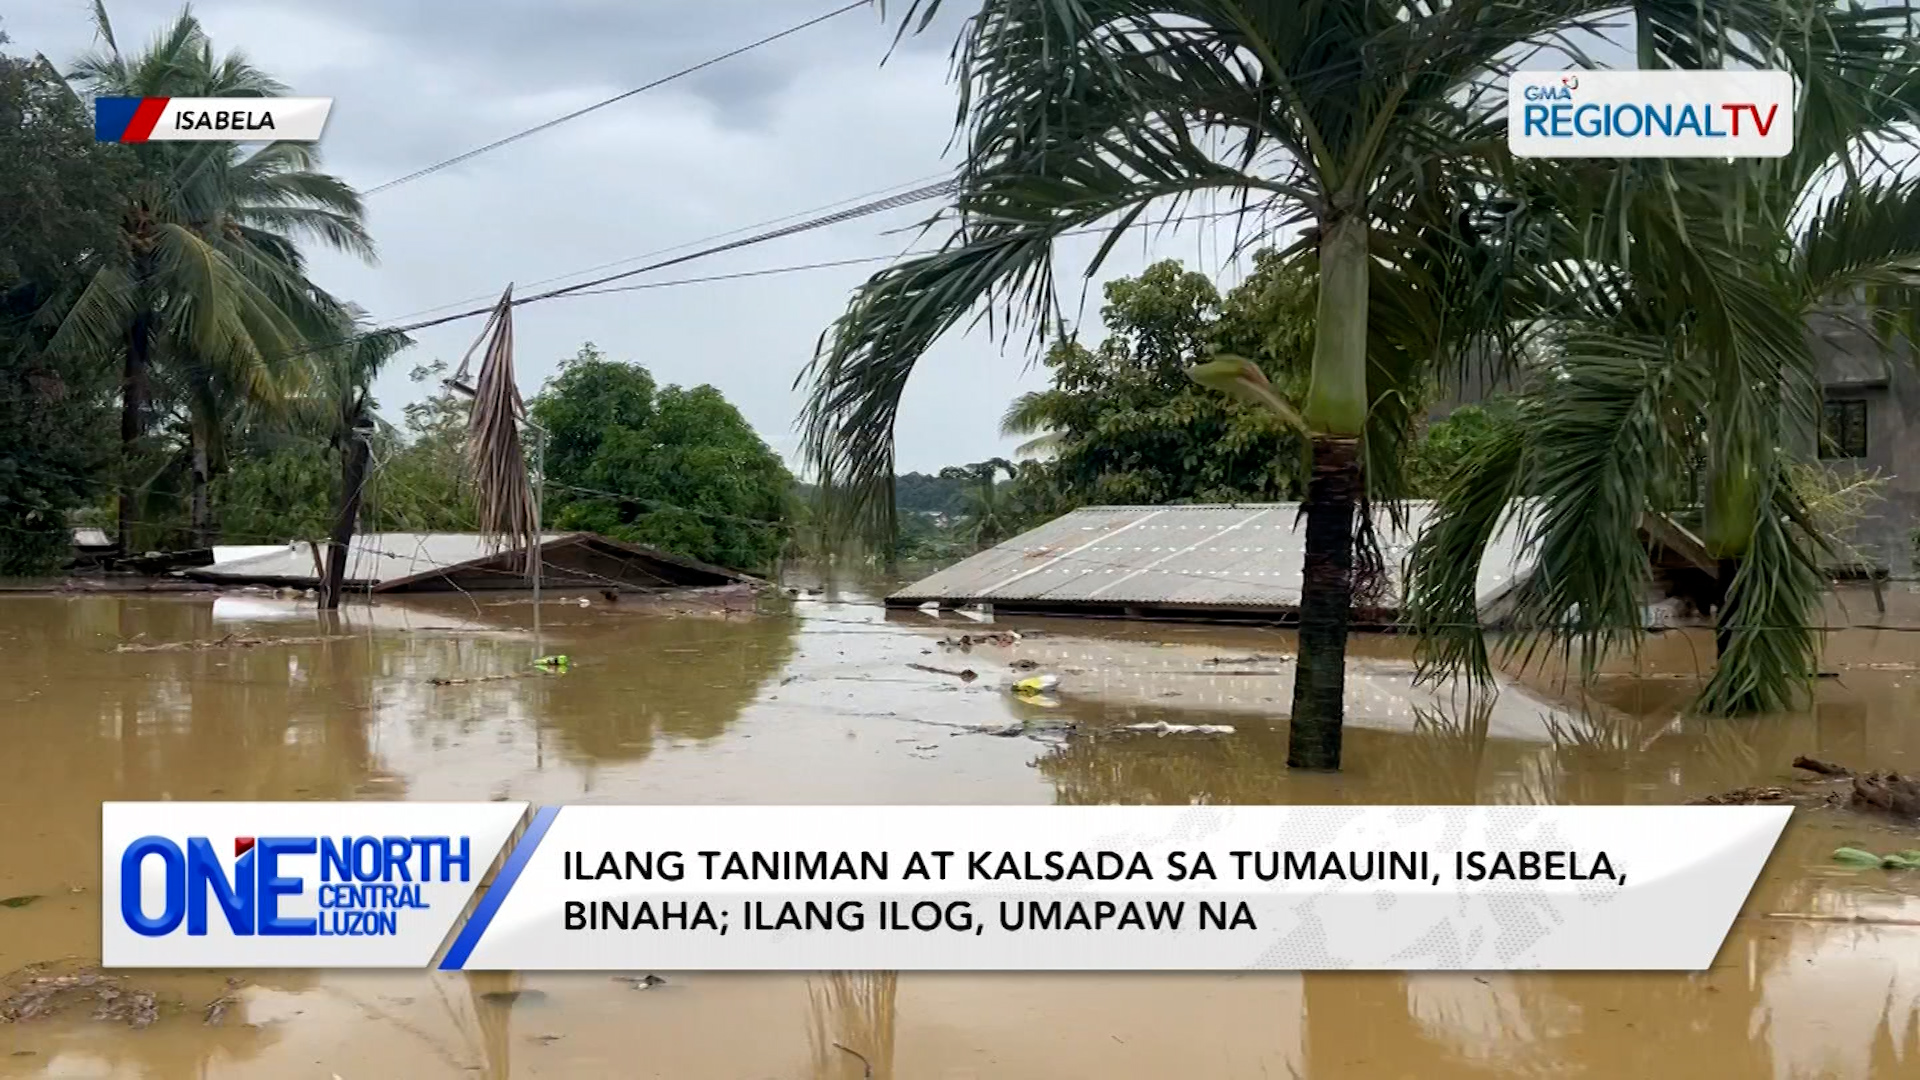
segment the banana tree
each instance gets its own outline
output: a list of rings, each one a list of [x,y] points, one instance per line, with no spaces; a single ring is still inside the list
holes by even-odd
[[[1289,762],[1302,768],[1338,768],[1355,541],[1368,519],[1355,508],[1371,493],[1392,494],[1409,410],[1442,354],[1383,347],[1372,325],[1383,311],[1439,319],[1400,337],[1433,345],[1465,342],[1453,323],[1474,321],[1431,300],[1451,288],[1416,276],[1430,221],[1417,213],[1439,184],[1501,148],[1505,72],[1572,31],[1596,29],[1622,5],[1581,0],[987,0],[965,26],[956,50],[960,132],[966,148],[945,246],[879,273],[857,292],[804,377],[813,381],[802,428],[809,461],[869,530],[889,523],[893,428],[900,396],[915,365],[933,341],[976,311],[1027,325],[1040,341],[1058,330],[1052,245],[1061,235],[1097,226],[1107,231],[1089,274],[1128,230],[1174,215],[1200,192],[1223,192],[1261,220],[1309,226],[1291,254],[1318,272],[1317,322],[1309,388],[1295,409],[1311,433],[1312,461]],[[1772,35],[1783,6],[1776,0],[1665,4],[1659,48],[1677,63],[1692,58],[1703,38]],[[941,2],[916,0],[901,31],[927,26]]]
[[[1851,316],[1886,328],[1920,296],[1920,209],[1914,180],[1887,173],[1863,180],[1860,169],[1891,142],[1910,140],[1920,89],[1903,12],[1806,4],[1795,34],[1776,37],[1769,65],[1792,70],[1799,86],[1794,151],[1778,160],[1557,163],[1518,169],[1510,179],[1523,207],[1526,273],[1536,286],[1529,316],[1542,359],[1521,377],[1520,424],[1482,447],[1446,485],[1439,517],[1413,553],[1409,607],[1427,675],[1490,675],[1491,661],[1474,612],[1474,567],[1514,496],[1535,496],[1521,518],[1523,536],[1538,552],[1538,569],[1515,594],[1510,654],[1526,661],[1541,647],[1579,653],[1584,670],[1637,640],[1650,572],[1639,532],[1650,514],[1698,514],[1703,544],[1718,564],[1717,664],[1696,705],[1708,713],[1772,712],[1801,699],[1814,673],[1814,621],[1822,580],[1815,553],[1826,541],[1789,478],[1815,452],[1821,391],[1807,321],[1852,298]]]

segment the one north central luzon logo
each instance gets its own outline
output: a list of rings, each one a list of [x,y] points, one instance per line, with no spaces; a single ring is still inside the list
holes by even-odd
[[[1761,105],[1743,101],[1673,103],[1580,101],[1578,77],[1568,76],[1551,85],[1526,86],[1523,92],[1522,132],[1523,136],[1560,139],[1589,138],[1636,138],[1673,137],[1728,138],[1754,134],[1768,136],[1779,110],[1778,104]]]
[[[120,862],[120,914],[126,925],[140,936],[163,937],[184,929],[187,936],[206,936],[213,911],[218,911],[235,936],[296,936],[371,937],[396,935],[407,913],[430,909],[422,890],[429,883],[471,880],[471,838],[446,836],[240,837],[231,840],[232,859],[224,860],[209,837],[189,837],[183,846],[163,836],[145,836],[127,845]],[[317,855],[317,882],[294,871],[312,870]],[[157,896],[151,869],[156,863],[160,870]]]

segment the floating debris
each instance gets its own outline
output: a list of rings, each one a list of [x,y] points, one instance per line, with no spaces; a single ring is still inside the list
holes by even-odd
[[[1294,658],[1286,656],[1269,656],[1261,654],[1252,654],[1244,656],[1218,656],[1205,659],[1203,663],[1210,665],[1223,665],[1248,663],[1287,662]]]
[[[1850,806],[1857,810],[1873,810],[1912,820],[1920,820],[1920,779],[1891,772],[1857,773],[1843,766],[1800,755],[1793,760],[1793,767],[1835,779],[1851,779]]]
[[[1059,685],[1059,680],[1057,676],[1050,674],[1045,674],[1026,678],[1016,681],[1012,686],[1013,692],[1023,695],[1036,695],[1050,693],[1057,689]]]
[[[1800,795],[1786,788],[1765,786],[1739,788],[1690,800],[1690,805],[1759,805],[1793,803],[1800,800]]]
[[[282,638],[243,638],[230,634],[218,639],[207,641],[174,642],[150,644],[128,643],[117,646],[115,652],[128,653],[193,651],[231,648],[249,649],[266,646],[293,646],[317,644],[331,641],[352,639],[355,635],[330,635]]]
[[[644,990],[665,985],[669,981],[662,977],[650,973],[643,975],[618,975],[612,976],[613,981],[627,983],[632,990]]]
[[[14,896],[0,899],[0,907],[14,909],[23,908],[44,897],[38,894],[27,894]]]
[[[158,1005],[152,992],[124,989],[120,977],[90,970],[72,974],[29,978],[0,1001],[0,1021],[15,1022],[39,1019],[91,1000],[94,1005],[93,1019],[125,1022],[135,1028],[145,1028],[158,1019]]]
[[[1002,647],[1011,647],[1023,640],[1023,635],[1015,631],[1003,631],[974,635],[963,634],[956,638],[942,638],[936,643],[945,648],[957,648],[963,651],[970,651],[974,645],[992,645]]]
[[[538,658],[534,662],[534,666],[548,671],[561,672],[568,670],[570,666],[570,657],[563,655],[553,655]]]
[[[1844,846],[1835,850],[1832,855],[1834,861],[1853,866],[1903,870],[1920,870],[1920,850],[1908,850],[1882,856],[1866,850],[1849,846]]]
[[[960,678],[964,682],[971,682],[978,678],[977,673],[971,669],[952,670],[916,663],[908,663],[908,667],[917,670]]]
[[[460,685],[530,677],[534,673],[526,672],[511,673],[460,678],[437,677],[427,680],[431,685],[440,686]]]
[[[1126,725],[1122,730],[1153,733],[1163,736],[1177,734],[1227,735],[1235,734],[1236,728],[1230,725],[1195,725],[1173,724],[1164,721]]]
[[[1019,658],[1009,662],[1009,667],[1015,670],[1029,671],[1037,669],[1040,665],[1037,661],[1026,658]]]

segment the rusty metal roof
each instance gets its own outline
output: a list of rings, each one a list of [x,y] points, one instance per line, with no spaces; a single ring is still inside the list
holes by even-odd
[[[930,602],[1040,605],[1060,609],[1139,605],[1287,612],[1298,607],[1305,532],[1297,503],[1272,504],[1090,507],[1078,510],[971,557],[894,593],[888,603],[910,605]],[[1481,607],[1496,601],[1529,573],[1533,560],[1519,550],[1519,537],[1511,515],[1490,546],[1479,576]],[[1391,577],[1384,605],[1397,610],[1400,569],[1412,544],[1434,512],[1431,502],[1408,503],[1405,532],[1392,530],[1381,516],[1381,544]]]

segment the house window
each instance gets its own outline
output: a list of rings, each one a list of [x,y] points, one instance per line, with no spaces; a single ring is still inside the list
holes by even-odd
[[[1867,454],[1867,402],[1863,400],[1830,400],[1825,402],[1821,442],[1821,457],[1826,458],[1864,458]]]

